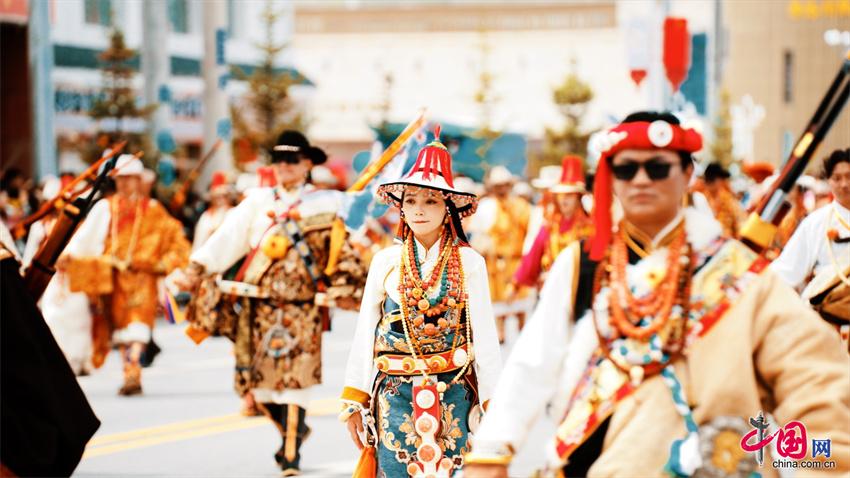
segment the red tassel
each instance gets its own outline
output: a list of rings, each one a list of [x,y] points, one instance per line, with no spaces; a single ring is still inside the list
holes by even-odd
[[[435,125],[434,133],[435,139],[435,141],[439,141],[440,139],[441,130],[441,126],[439,123]]]
[[[443,175],[449,187],[454,188],[453,179],[453,175],[451,169],[451,159],[448,151],[441,151],[441,166]]]
[[[593,186],[594,204],[592,217],[595,228],[595,235],[589,243],[589,251],[590,259],[594,261],[599,261],[603,258],[611,240],[612,220],[611,215],[612,193],[612,180],[610,168],[607,158],[601,157],[599,163]]]
[[[406,238],[407,232],[407,226],[403,215],[402,215],[398,224],[396,232],[396,238],[402,241]]]

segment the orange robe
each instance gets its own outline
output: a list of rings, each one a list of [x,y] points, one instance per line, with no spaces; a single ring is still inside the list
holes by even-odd
[[[109,199],[111,216],[110,231],[106,238],[104,252],[113,264],[113,288],[110,311],[111,321],[115,329],[123,329],[133,322],[141,322],[153,328],[157,304],[157,280],[168,273],[187,264],[191,246],[184,235],[181,223],[172,217],[159,202],[151,200],[129,201],[114,196]]]

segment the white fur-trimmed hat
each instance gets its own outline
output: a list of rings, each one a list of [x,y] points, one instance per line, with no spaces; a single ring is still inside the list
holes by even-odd
[[[144,172],[145,169],[143,163],[134,154],[123,154],[117,158],[115,169],[110,173],[114,176],[141,176]]]

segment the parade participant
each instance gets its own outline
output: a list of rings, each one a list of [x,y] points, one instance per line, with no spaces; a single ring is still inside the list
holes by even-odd
[[[469,247],[460,220],[474,213],[477,203],[476,195],[459,191],[453,182],[450,153],[440,141],[438,126],[434,141],[421,150],[411,171],[399,181],[382,184],[377,193],[384,202],[400,207],[402,215],[397,237],[402,242],[381,251],[374,257],[370,268],[346,370],[340,418],[345,423],[358,449],[368,445],[367,453],[375,452],[379,477],[447,477],[463,466],[463,456],[469,449],[469,439],[488,400],[501,366],[500,350],[493,321],[486,266],[483,258]],[[366,414],[366,440],[362,440],[364,421],[362,413]]]
[[[34,199],[30,193],[30,189],[32,181],[26,178],[19,169],[14,167],[5,170],[0,181],[0,217],[9,228],[13,228],[18,222],[35,209]]]
[[[0,429],[0,476],[71,476],[81,459],[87,444],[100,425],[74,375],[41,315],[19,272],[19,257],[10,233],[4,224],[0,223],[0,328]]]
[[[466,478],[505,477],[513,453],[521,447],[537,414],[550,402],[550,414],[561,422],[546,451],[550,471],[568,476],[729,476],[749,476],[757,471],[775,477],[769,448],[757,448],[747,419],[770,413],[787,434],[807,430],[808,436],[831,440],[831,458],[836,466],[823,468],[828,473],[846,473],[850,466],[850,432],[842,425],[850,420],[850,358],[838,349],[838,338],[787,285],[766,269],[766,260],[736,240],[724,237],[717,221],[682,205],[693,168],[691,154],[701,149],[702,138],[695,130],[683,128],[670,113],[638,112],[606,132],[594,186],[594,220],[598,233],[583,244],[573,243],[557,259],[542,290],[539,305],[508,359],[464,470]],[[611,218],[612,191],[622,205],[624,217],[615,230]],[[801,458],[785,439],[775,445],[782,455]],[[768,462],[758,469],[757,456]],[[754,452],[741,450],[741,442]]]
[[[92,321],[88,299],[84,293],[71,291],[68,286],[68,279],[64,273],[58,272],[50,281],[39,302],[39,307],[45,320],[72,369],[76,375],[87,375],[91,368],[92,342]],[[33,223],[30,228],[22,260],[22,276],[30,265],[37,252],[49,237],[60,211],[55,209],[45,217]],[[46,200],[54,199],[73,177],[64,176],[62,180],[51,176],[43,182],[42,195]]]
[[[708,201],[716,219],[722,226],[724,235],[733,238],[737,238],[739,225],[743,217],[743,213],[738,200],[732,192],[728,182],[731,174],[718,163],[710,163],[703,174],[704,186],[703,193]]]
[[[81,225],[66,249],[66,254],[56,266],[66,271],[72,291],[81,291],[99,300],[112,334],[112,341],[118,344],[124,367],[124,383],[119,391],[119,395],[136,395],[142,393],[141,370],[140,360],[147,343],[151,340],[158,300],[157,281],[173,270],[186,264],[190,246],[183,234],[182,225],[170,215],[159,202],[142,194],[141,177],[144,169],[141,161],[133,155],[125,154],[117,158],[115,179],[116,193],[109,198],[98,201]],[[93,363],[96,367],[102,363],[109,348],[107,337],[95,336]]]
[[[213,173],[209,189],[209,205],[200,217],[196,226],[194,235],[192,248],[193,252],[199,249],[223,222],[227,213],[233,207],[232,200],[232,188],[228,183],[225,171],[217,171]]]
[[[327,160],[325,152],[310,144],[305,136],[295,131],[284,131],[270,153],[276,186],[248,189],[245,199],[230,212],[215,233],[193,254],[182,285],[196,292],[188,315],[194,335],[200,340],[203,335],[215,333],[227,336],[234,342],[236,360],[235,389],[242,397],[249,390],[263,412],[274,422],[283,438],[275,457],[285,476],[298,475],[300,467],[300,448],[310,431],[305,420],[311,387],[322,382],[322,330],[327,327],[327,305],[355,309],[361,295],[366,272],[350,245],[345,240],[335,270],[327,272],[333,223],[340,204],[340,193],[316,190],[308,182],[310,168]]]
[[[527,232],[531,211],[531,207],[528,201],[512,194],[512,188],[517,178],[504,166],[496,166],[490,171],[485,182],[489,195],[481,200],[478,212],[472,219],[472,227],[474,234],[472,245],[478,252],[484,256],[488,265],[489,280],[500,343],[505,341],[505,319],[512,314],[517,316],[519,330],[524,325],[527,305],[523,300],[528,294],[528,290],[514,292],[510,286],[513,276],[519,265],[523,252],[523,243]]]
[[[590,237],[593,233],[593,225],[581,205],[581,197],[586,192],[582,160],[578,156],[566,155],[562,161],[560,180],[547,189],[552,202],[545,205],[544,220],[529,251],[524,255],[519,267],[514,275],[513,280],[516,286],[536,287],[542,284],[543,275],[548,271],[555,259],[566,246],[575,241]]]
[[[803,220],[778,257],[771,265],[771,269],[790,286],[801,291],[803,298],[809,300],[825,319],[838,326],[846,326],[850,320],[850,247],[850,149],[841,149],[833,152],[824,162],[824,171],[834,198],[832,202],[814,211]],[[809,277],[813,278],[807,283]]]

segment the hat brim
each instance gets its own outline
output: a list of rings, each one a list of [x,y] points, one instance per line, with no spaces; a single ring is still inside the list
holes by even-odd
[[[430,189],[441,192],[445,198],[452,201],[457,209],[461,217],[467,217],[472,215],[476,211],[478,203],[478,199],[476,195],[448,188],[436,187],[430,182],[420,182],[413,178],[405,180],[387,183],[380,185],[376,192],[377,196],[383,203],[401,208],[401,198],[405,187],[412,186]]]

